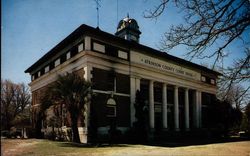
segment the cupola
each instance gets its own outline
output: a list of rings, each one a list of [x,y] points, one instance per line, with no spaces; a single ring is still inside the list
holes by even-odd
[[[119,22],[117,28],[117,32],[114,34],[117,36],[125,39],[130,41],[134,41],[138,43],[139,41],[140,36],[141,32],[140,32],[138,24],[136,20],[131,18],[130,19],[128,14],[127,17],[126,17]]]

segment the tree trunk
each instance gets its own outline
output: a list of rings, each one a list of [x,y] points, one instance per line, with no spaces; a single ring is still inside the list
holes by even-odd
[[[41,131],[42,127],[42,120],[40,112],[37,117],[37,119],[35,123],[36,137],[36,138],[40,139],[44,137]]]
[[[5,124],[6,128],[5,126],[6,130],[10,131],[11,126],[9,117],[6,112],[6,119],[5,123],[7,124]]]
[[[74,114],[71,114],[71,125],[73,136],[73,140],[71,141],[78,143],[80,143],[80,139],[79,134],[77,122],[78,118],[78,115]]]
[[[22,133],[21,136],[22,134],[21,138],[24,139],[24,126],[22,126]]]

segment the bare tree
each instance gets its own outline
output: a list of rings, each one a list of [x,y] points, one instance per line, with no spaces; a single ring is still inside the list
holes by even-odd
[[[23,84],[16,84],[9,80],[1,80],[1,125],[3,129],[7,129],[8,130],[13,126],[18,125],[22,125],[29,120],[30,112],[30,99],[31,99],[29,90],[28,86],[22,83]]]
[[[15,98],[15,95],[16,89],[12,82],[8,80],[2,81],[1,79],[1,122],[1,128],[3,129],[7,129],[9,130],[11,126],[11,120],[15,117],[15,113],[13,111],[13,102]]]
[[[247,120],[246,121],[246,128],[248,132],[248,135],[250,135],[250,102],[246,105],[245,110],[245,115]]]
[[[13,124],[22,128],[22,138],[26,137],[25,136],[25,126],[29,125],[30,123],[30,117],[31,97],[29,89],[29,87],[23,83],[16,85],[16,92],[15,96],[16,102],[16,109],[15,109],[17,113],[16,117],[14,119]]]
[[[246,108],[244,108],[248,103],[250,98],[250,94],[246,91],[250,88],[248,86],[247,89],[238,84],[233,84],[230,88],[230,90],[226,90],[225,88],[221,87],[218,92],[218,98],[221,98],[219,99],[227,101],[235,107],[240,110],[244,110]],[[243,95],[245,96],[242,96]]]
[[[224,57],[230,55],[230,54],[225,55],[225,49],[235,42],[240,40],[245,48],[245,57],[236,60],[233,66],[222,70],[224,77],[226,87],[228,92],[234,83],[245,82],[249,82],[250,76],[250,49],[249,51],[250,42],[249,37],[244,39],[243,34],[247,32],[250,28],[250,0],[174,0],[173,1],[167,0],[159,0],[159,4],[152,9],[146,11],[144,15],[145,18],[157,19],[166,9],[169,4],[172,3],[184,13],[184,23],[176,26],[172,26],[168,32],[164,33],[163,38],[161,41],[161,50],[168,51],[173,48],[180,45],[187,46],[188,51],[187,51],[186,55],[190,60],[194,58],[202,59],[206,58],[213,59],[213,68],[215,68],[219,61]],[[209,50],[212,46],[216,50]],[[249,88],[246,88],[246,94]],[[239,51],[234,52],[239,53]]]
[[[250,49],[247,49],[246,53],[246,57],[244,58],[239,59],[234,62],[233,66],[227,68],[223,70],[224,72],[223,77],[218,81],[219,91],[219,97],[223,100],[227,100],[231,99],[233,104],[237,107],[241,108],[242,109],[250,100],[250,87],[249,83],[250,77]]]

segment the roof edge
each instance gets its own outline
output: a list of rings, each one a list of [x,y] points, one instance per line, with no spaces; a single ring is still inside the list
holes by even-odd
[[[94,34],[97,36],[108,37],[121,43],[121,44],[125,44],[135,48],[141,49],[141,48],[145,50],[149,53],[149,51],[152,51],[159,56],[161,56],[167,59],[172,59],[174,60],[183,62],[184,64],[188,66],[192,66],[200,69],[203,70],[209,71],[209,72],[217,75],[218,76],[224,75],[223,74],[219,72],[206,67],[192,62],[186,60],[169,54],[165,52],[160,51],[144,45],[137,43],[138,42],[129,41],[114,35],[103,31],[98,28],[94,28],[85,24],[82,24],[69,35],[60,42],[54,47],[45,54],[33,64],[28,68],[25,71],[25,73],[29,73],[37,66],[41,65],[45,59],[46,60],[49,57],[53,56],[57,51],[64,47],[66,43],[75,39],[81,35],[85,34],[88,35]]]

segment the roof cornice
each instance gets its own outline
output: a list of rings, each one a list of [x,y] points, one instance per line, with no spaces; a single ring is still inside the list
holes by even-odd
[[[127,47],[130,49],[134,49],[136,50],[145,52],[150,55],[164,59],[173,61],[184,64],[184,65],[200,69],[200,70],[204,70],[210,73],[217,75],[222,75],[222,74],[216,71],[212,70],[208,68],[194,63],[177,57],[169,54],[165,52],[162,52],[158,50],[152,48],[138,43],[134,41],[129,41],[109,33],[103,31],[98,28],[94,28],[84,24],[83,24],[80,26],[64,39],[48,52],[44,55],[37,61],[27,69],[26,68],[25,73],[30,73],[36,68],[55,55],[61,50],[69,44],[81,36],[84,35],[92,37],[97,37],[105,39],[109,39],[111,43],[112,42],[118,43]]]

